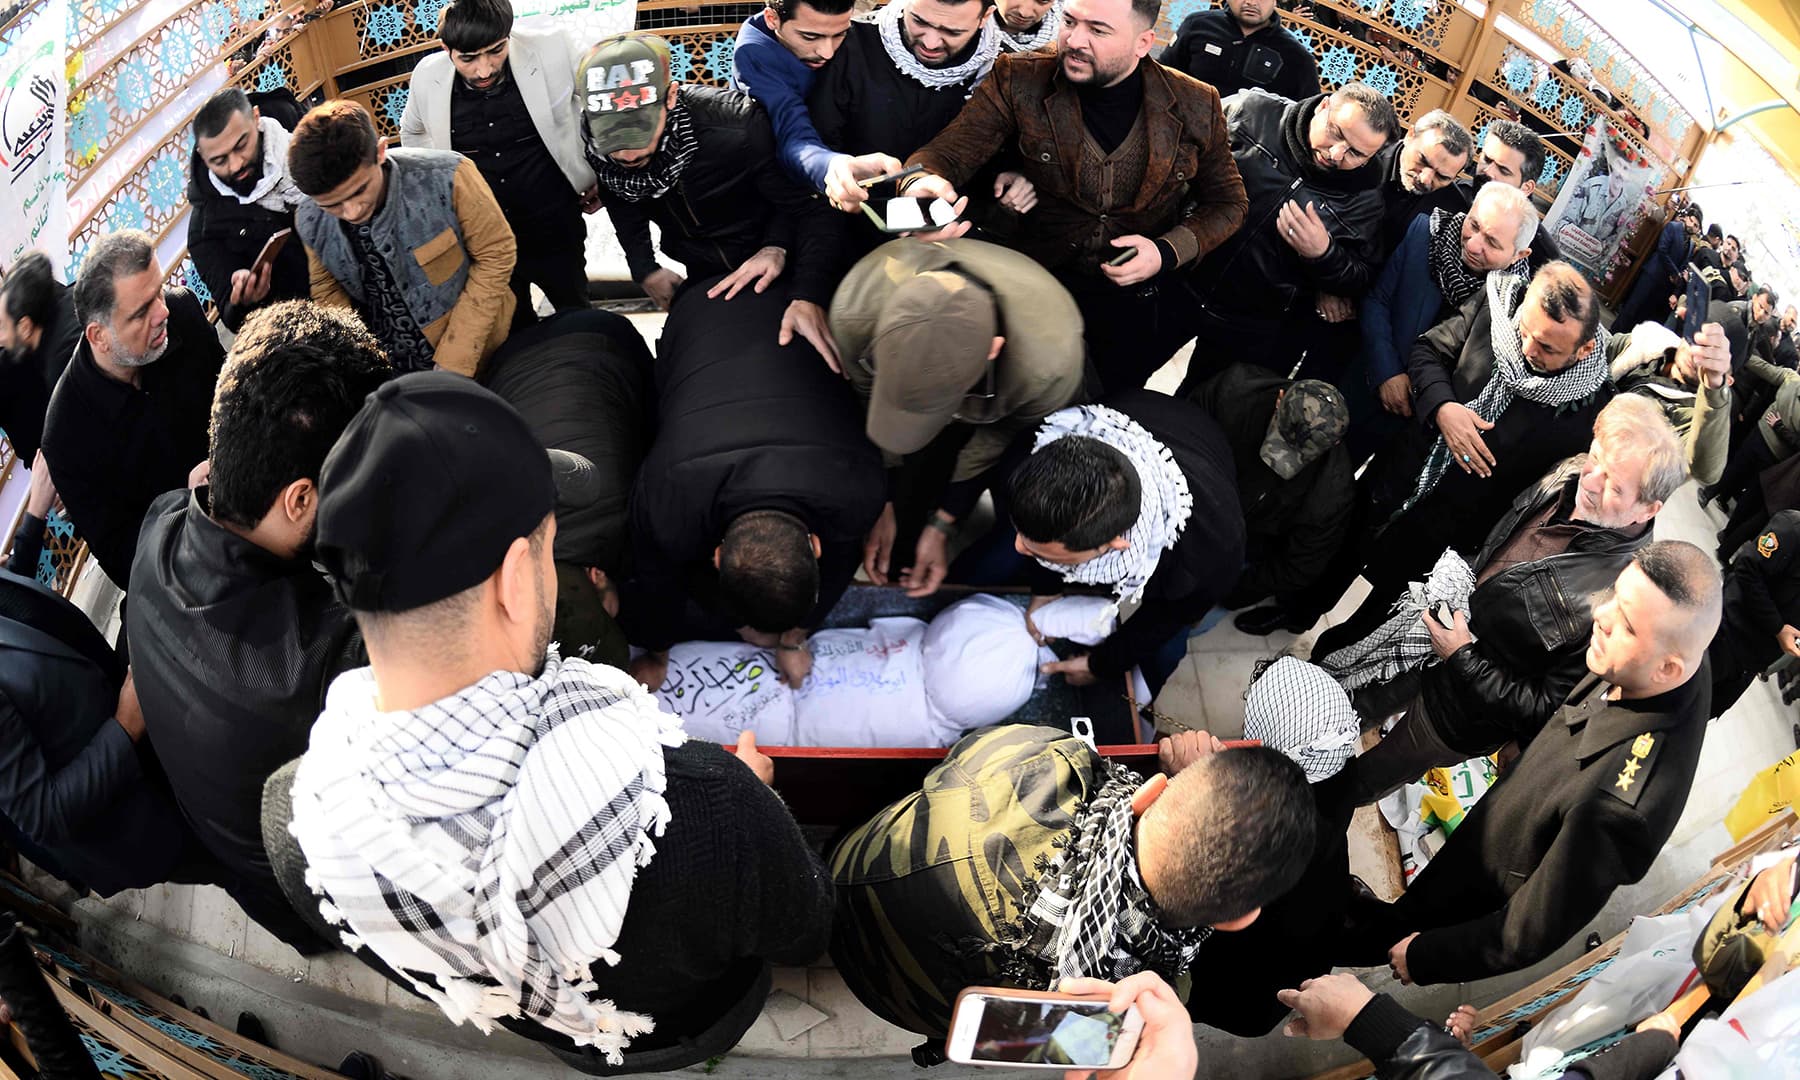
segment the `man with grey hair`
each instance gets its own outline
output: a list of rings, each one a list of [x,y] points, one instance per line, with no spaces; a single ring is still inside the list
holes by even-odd
[[[1380,245],[1383,254],[1393,251],[1402,241],[1425,196],[1453,183],[1467,164],[1473,149],[1471,136],[1463,124],[1447,111],[1436,109],[1424,114],[1414,121],[1399,143],[1390,146],[1382,155],[1384,212]]]
[[[1477,152],[1472,163],[1473,177],[1445,185],[1420,202],[1417,213],[1425,213],[1440,207],[1455,212],[1466,210],[1479,190],[1490,183],[1499,183],[1519,190],[1528,197],[1535,194],[1547,157],[1545,145],[1538,135],[1528,127],[1515,121],[1496,119],[1483,128]],[[1549,262],[1561,260],[1560,249],[1546,230],[1535,241],[1530,262],[1533,273]]]
[[[1674,830],[1690,792],[1710,712],[1711,684],[1705,652],[1721,620],[1721,575],[1710,556],[1686,541],[1657,541],[1639,550],[1597,605],[1585,657],[1587,673],[1502,780],[1484,796],[1396,904],[1354,899],[1340,947],[1325,961],[1352,966],[1386,963],[1401,982],[1425,984],[1472,980],[1520,970],[1550,955],[1598,914],[1616,887],[1641,880]]]
[[[191,471],[207,459],[210,406],[225,351],[193,292],[167,283],[150,235],[128,229],[96,239],[83,261],[74,288],[74,303],[84,336],[53,392],[45,422],[44,449],[71,522],[109,578],[126,591],[140,526],[148,506],[158,494],[187,485]]]
[[[1464,610],[1454,609],[1447,624],[1428,611],[1421,616],[1438,660],[1357,691],[1353,700],[1366,721],[1402,712],[1399,724],[1374,747],[1345,765],[1348,804],[1371,803],[1430,769],[1489,754],[1511,741],[1528,744],[1585,673],[1584,654],[1593,617],[1591,596],[1609,587],[1633,555],[1652,540],[1652,526],[1665,501],[1688,478],[1681,441],[1656,404],[1639,395],[1622,395],[1600,410],[1589,450],[1560,463],[1517,499],[1488,535],[1471,565],[1476,584]],[[1386,596],[1363,606],[1350,622],[1374,629],[1386,621],[1391,607]]]

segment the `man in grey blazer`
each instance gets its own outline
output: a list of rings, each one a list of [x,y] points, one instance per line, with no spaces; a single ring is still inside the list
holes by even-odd
[[[575,57],[566,37],[560,34],[515,32],[511,0],[456,0],[444,9],[438,29],[443,51],[426,56],[415,68],[401,125],[402,146],[458,151],[474,162],[497,199],[517,241],[517,261],[509,284],[517,299],[513,327],[534,322],[529,285],[536,283],[556,310],[584,307],[588,304],[583,213],[599,209],[596,178],[583,153],[574,98]]]

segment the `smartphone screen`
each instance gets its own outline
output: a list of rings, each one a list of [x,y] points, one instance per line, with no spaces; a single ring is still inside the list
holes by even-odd
[[[1704,280],[1698,267],[1690,264],[1690,272],[1687,283],[1686,294],[1686,311],[1683,322],[1682,334],[1683,339],[1691,343],[1695,340],[1700,329],[1707,321],[1711,293],[1709,284]]]
[[[1059,1065],[1081,1068],[1104,1068],[1109,1064],[1125,1023],[1124,1015],[1108,1011],[1105,1002],[1082,1002],[1039,1000],[1013,1000],[989,996],[978,1025],[969,1058],[970,1062]]]

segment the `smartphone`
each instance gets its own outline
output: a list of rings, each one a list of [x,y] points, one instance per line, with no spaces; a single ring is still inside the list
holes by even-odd
[[[925,171],[923,165],[912,165],[897,171],[858,181],[858,185],[866,189],[883,183],[897,181]]]
[[[1106,998],[992,987],[970,987],[957,996],[946,1050],[949,1060],[963,1064],[1062,1070],[1073,1069],[1109,1070],[1123,1068],[1130,1061],[1144,1024],[1135,1006],[1122,1014],[1108,1011]]]
[[[1440,601],[1433,610],[1432,614],[1435,621],[1441,626],[1448,628],[1454,628],[1454,612],[1450,604],[1446,601]]]
[[[954,208],[941,198],[902,196],[881,200],[882,208],[878,210],[872,205],[874,199],[860,204],[863,210],[881,231],[888,233],[902,233],[932,231],[952,225],[959,220]]]
[[[1683,321],[1682,338],[1689,343],[1694,342],[1700,329],[1708,320],[1711,291],[1698,266],[1690,263],[1688,279],[1686,285],[1686,311]]]
[[[1121,267],[1135,258],[1138,250],[1136,247],[1129,247],[1122,250],[1116,255],[1106,261],[1105,265],[1116,268]]]
[[[267,267],[271,267],[285,244],[292,235],[292,228],[284,228],[271,235],[257,256],[250,269],[253,276],[259,274]]]

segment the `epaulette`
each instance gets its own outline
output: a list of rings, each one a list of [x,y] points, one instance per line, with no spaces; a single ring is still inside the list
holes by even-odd
[[[1660,752],[1663,740],[1661,733],[1647,732],[1636,737],[1630,745],[1620,770],[1604,790],[1630,806],[1635,807],[1647,782],[1655,759]]]

